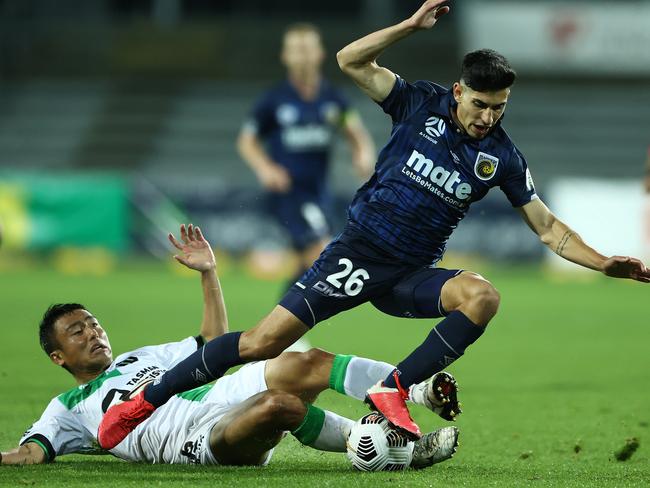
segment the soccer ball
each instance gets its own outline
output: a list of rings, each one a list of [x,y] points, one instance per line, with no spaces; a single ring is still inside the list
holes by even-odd
[[[361,471],[397,471],[406,469],[410,465],[413,455],[414,443],[392,428],[384,416],[373,411],[361,418],[351,429],[347,444],[347,455],[354,467]]]

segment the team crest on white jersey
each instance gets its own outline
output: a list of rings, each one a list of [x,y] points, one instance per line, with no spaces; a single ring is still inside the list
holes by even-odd
[[[430,116],[425,122],[425,128],[424,132],[420,131],[420,135],[436,145],[438,141],[436,139],[440,137],[444,133],[446,129],[446,125],[444,121],[438,117],[434,116]]]
[[[498,158],[480,151],[477,156],[474,168],[475,175],[480,179],[484,181],[490,180],[496,173],[499,162]]]

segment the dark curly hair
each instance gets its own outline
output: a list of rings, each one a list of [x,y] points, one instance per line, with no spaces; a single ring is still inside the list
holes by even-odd
[[[502,90],[511,86],[514,82],[516,78],[516,73],[511,67],[508,61],[504,56],[493,50],[489,49],[480,49],[469,53],[465,55],[462,62],[460,79],[469,87],[475,91],[484,92],[489,92]]]

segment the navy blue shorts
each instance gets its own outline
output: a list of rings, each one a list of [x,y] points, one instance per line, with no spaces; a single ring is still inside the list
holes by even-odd
[[[452,270],[430,266],[420,266],[406,265],[374,244],[366,236],[347,230],[329,244],[309,270],[290,289],[280,301],[280,305],[289,310],[309,327],[339,313],[369,301],[379,310],[392,316],[416,318],[435,318],[447,315],[441,304],[440,296],[442,287],[446,281],[463,271],[456,269]]]
[[[280,224],[287,230],[294,248],[300,251],[312,244],[330,236],[331,235],[329,217],[328,219],[329,207],[327,200],[316,195],[299,192],[292,192],[285,194],[272,193],[269,197],[269,207]]]

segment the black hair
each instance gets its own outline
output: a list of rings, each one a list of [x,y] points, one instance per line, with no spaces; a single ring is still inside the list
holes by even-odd
[[[516,78],[516,74],[505,57],[494,50],[488,49],[480,49],[469,53],[464,56],[462,63],[460,80],[473,90],[481,92],[490,92],[502,90],[511,86],[514,82]]]
[[[51,352],[60,347],[60,346],[55,337],[54,324],[60,317],[76,310],[86,309],[84,305],[76,303],[66,303],[64,304],[52,304],[46,311],[40,323],[39,330],[39,336],[40,344],[45,353],[49,356]]]

